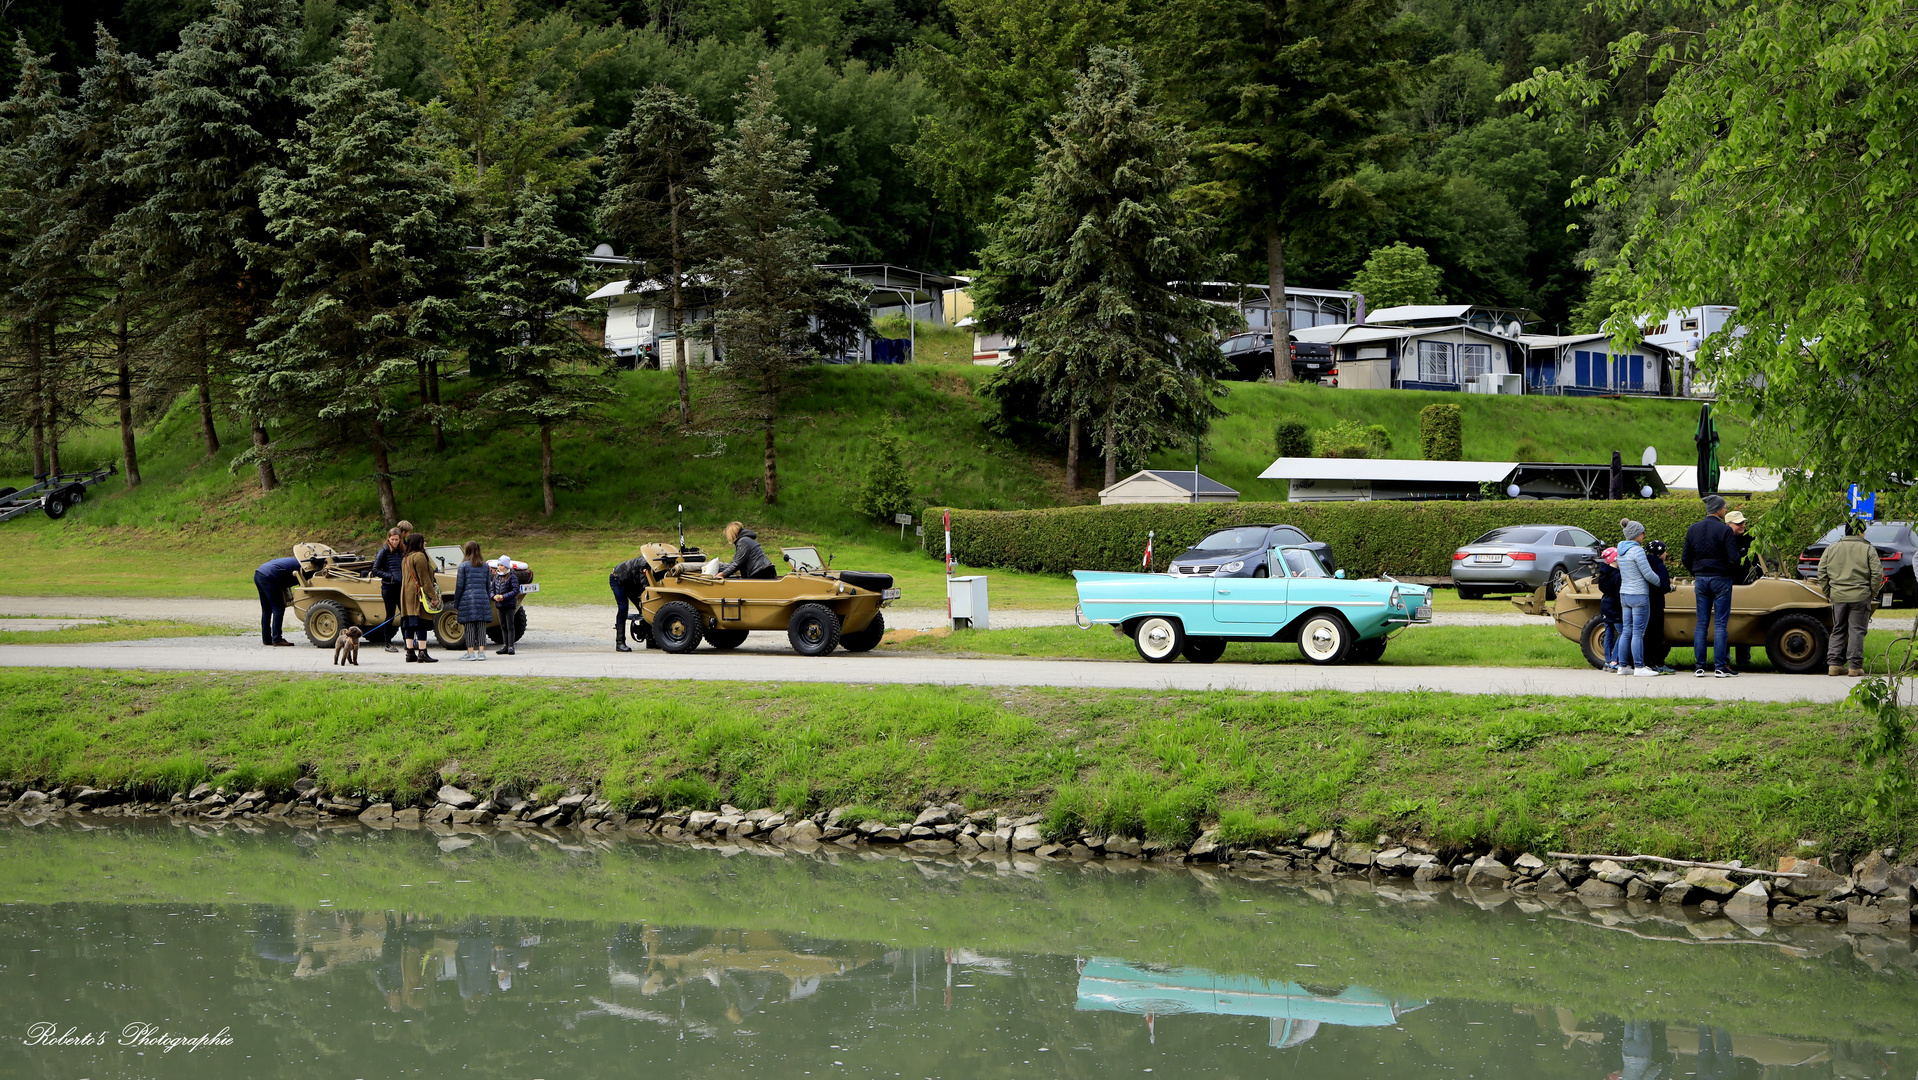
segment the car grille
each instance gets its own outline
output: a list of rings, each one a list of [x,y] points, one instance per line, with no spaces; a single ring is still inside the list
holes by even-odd
[[[1175,568],[1177,573],[1191,575],[1212,574],[1218,570],[1220,566],[1216,565],[1183,565]]]

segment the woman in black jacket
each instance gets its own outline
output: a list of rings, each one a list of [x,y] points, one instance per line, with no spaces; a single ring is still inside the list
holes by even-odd
[[[776,569],[757,542],[755,532],[744,528],[742,522],[734,521],[725,527],[724,534],[726,541],[734,546],[734,561],[720,565],[720,576],[727,577],[772,579],[779,577]]]
[[[393,644],[400,598],[401,564],[405,553],[403,549],[404,538],[411,529],[411,522],[402,522],[389,531],[385,542],[373,561],[372,574],[381,581],[381,594],[385,609],[384,639],[386,652],[396,653],[400,650]]]

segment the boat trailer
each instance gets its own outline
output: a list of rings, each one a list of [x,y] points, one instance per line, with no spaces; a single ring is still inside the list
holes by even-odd
[[[117,468],[110,464],[104,468],[85,473],[44,475],[36,478],[36,483],[26,488],[0,487],[0,522],[4,522],[36,510],[44,512],[48,518],[57,520],[65,516],[68,510],[83,501],[86,488],[117,474]]]

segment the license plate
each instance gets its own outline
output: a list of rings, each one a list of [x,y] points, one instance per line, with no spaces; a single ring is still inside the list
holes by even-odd
[[[1430,621],[1432,618],[1433,610],[1430,605],[1425,605],[1416,609],[1413,616],[1415,621]]]
[[[889,588],[882,591],[882,600],[894,600],[899,599],[902,595],[901,589],[897,588]]]
[[[521,584],[521,593],[537,593],[540,589],[540,585],[536,583]]]
[[[1495,555],[1480,554],[1473,557],[1473,562],[1479,564],[1495,564],[1502,561],[1503,556]]]

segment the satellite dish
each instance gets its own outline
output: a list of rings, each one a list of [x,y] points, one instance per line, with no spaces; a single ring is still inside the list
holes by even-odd
[[[1657,465],[1657,453],[1655,447],[1647,446],[1643,452],[1641,460],[1643,465],[1647,467],[1651,467]]]
[[[592,253],[594,257],[606,258],[615,257],[615,252],[611,245],[606,243],[601,243],[596,246]]]

